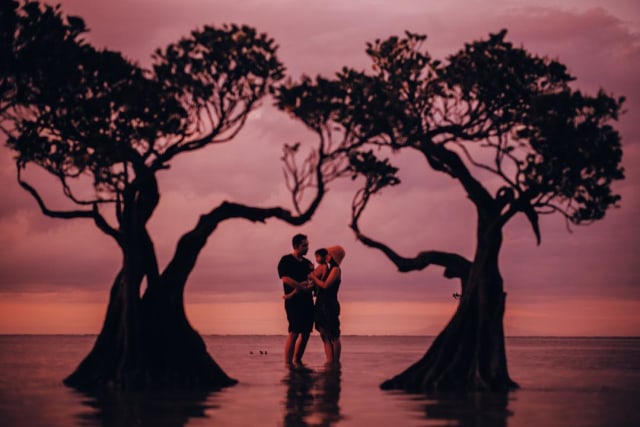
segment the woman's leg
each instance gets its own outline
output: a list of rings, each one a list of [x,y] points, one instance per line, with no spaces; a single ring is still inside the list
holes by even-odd
[[[323,333],[322,335],[321,333],[321,338],[323,342],[324,349],[326,361],[326,363],[333,363],[334,358],[333,353],[333,347],[330,338]]]

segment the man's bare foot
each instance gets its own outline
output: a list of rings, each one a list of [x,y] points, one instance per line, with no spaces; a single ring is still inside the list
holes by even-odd
[[[310,372],[313,370],[309,368],[300,360],[296,361],[295,361],[291,364],[291,368],[297,370],[302,371],[306,371]]]

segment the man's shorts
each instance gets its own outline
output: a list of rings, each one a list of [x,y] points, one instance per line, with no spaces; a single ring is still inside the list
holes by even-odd
[[[288,323],[288,332],[301,333],[310,333],[313,327],[314,317],[314,313],[313,300],[310,298],[298,298],[298,296],[307,296],[305,295],[297,295],[289,300],[285,300],[285,307]]]

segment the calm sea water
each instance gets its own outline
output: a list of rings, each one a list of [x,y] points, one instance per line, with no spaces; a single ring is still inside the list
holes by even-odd
[[[215,393],[203,394],[172,393],[130,394],[99,398],[82,395],[62,385],[61,381],[91,348],[95,336],[0,336],[0,426],[223,426],[544,426],[640,426],[640,338],[507,338],[507,346],[510,374],[522,386],[518,391],[504,394],[479,393],[427,396],[381,391],[378,387],[380,382],[400,372],[421,357],[433,338],[415,337],[343,337],[343,360],[340,370],[324,370],[322,348],[319,338],[313,335],[305,359],[312,372],[290,371],[284,368],[282,361],[283,336],[205,336],[209,351],[228,374],[240,381],[239,385]]]

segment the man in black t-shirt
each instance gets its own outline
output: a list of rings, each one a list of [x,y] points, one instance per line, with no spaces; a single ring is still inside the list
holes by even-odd
[[[311,287],[308,283],[308,276],[313,270],[313,265],[305,256],[309,248],[308,237],[302,234],[297,234],[292,238],[293,252],[282,257],[278,265],[278,275],[282,279],[284,294],[290,293],[293,289],[299,290],[290,298],[285,300],[285,307],[288,323],[288,335],[285,344],[285,363],[290,364],[302,364],[302,359],[313,324],[313,302]]]

